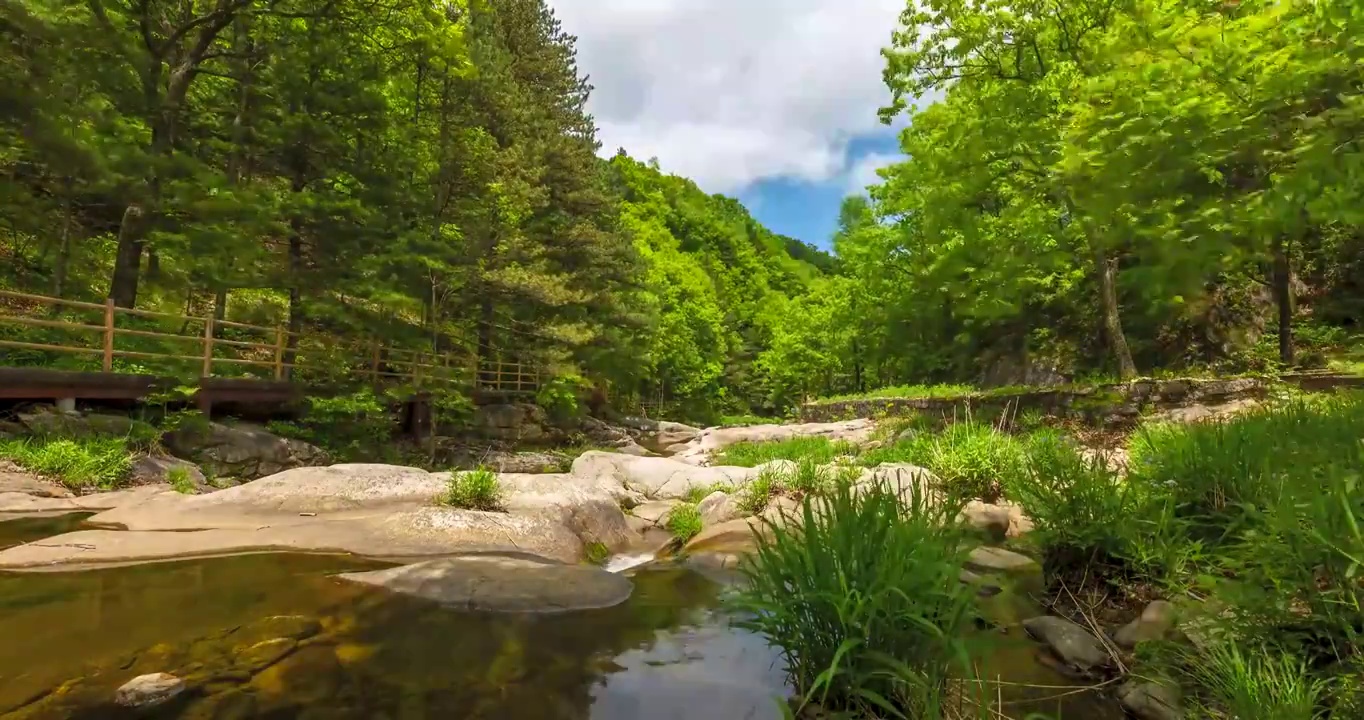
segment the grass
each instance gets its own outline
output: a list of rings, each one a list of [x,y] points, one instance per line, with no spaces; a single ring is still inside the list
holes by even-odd
[[[735,502],[739,511],[746,515],[756,515],[766,510],[772,498],[781,492],[783,488],[783,476],[777,470],[770,468],[764,468],[756,477],[751,479],[739,492]]]
[[[962,384],[947,384],[925,385],[910,385],[892,386],[864,392],[829,396],[815,401],[821,403],[847,401],[901,398],[949,398],[969,396],[978,392],[977,388]]]
[[[504,511],[503,493],[497,474],[489,468],[480,467],[470,471],[451,473],[445,493],[439,499],[440,504],[456,508],[486,511]]]
[[[611,553],[608,547],[603,543],[594,541],[585,544],[584,549],[584,558],[586,562],[593,565],[602,566],[606,564],[610,558]]]
[[[703,528],[703,521],[695,503],[685,502],[674,507],[669,513],[666,528],[679,542],[685,543],[700,533]]]
[[[858,450],[854,444],[844,441],[832,441],[825,437],[797,437],[786,440],[765,442],[741,442],[728,446],[715,457],[713,464],[746,467],[755,467],[776,460],[802,461],[808,459],[821,464],[827,464],[836,457],[856,454]]]
[[[755,554],[740,566],[749,583],[730,600],[744,615],[743,625],[766,636],[780,651],[790,680],[798,694],[796,716],[809,706],[857,717],[940,718],[949,703],[951,679],[970,675],[969,653],[963,639],[972,619],[972,596],[957,579],[965,547],[960,529],[951,521],[958,509],[933,503],[914,490],[907,504],[882,484],[856,494],[848,485],[837,485],[826,495],[806,498],[801,523],[768,523],[768,533],[758,535]]]
[[[688,503],[697,504],[708,496],[716,492],[721,492],[730,493],[734,492],[734,487],[726,483],[716,483],[708,485],[691,486],[684,495],[683,500]]]
[[[871,468],[883,463],[907,463],[923,467],[934,473],[951,493],[991,501],[998,499],[1002,487],[1026,472],[1026,457],[1023,441],[989,426],[969,419],[951,424],[938,433],[924,432],[863,454],[858,462]]]
[[[1189,603],[1185,610],[1221,644],[1160,659],[1166,670],[1204,708],[1198,717],[1303,720],[1325,717],[1332,705],[1358,701],[1364,658],[1364,456],[1364,396],[1334,395],[1292,399],[1219,423],[1149,426],[1132,438],[1129,474],[1122,480],[1099,463],[1083,460],[1062,440],[1032,442],[1024,447],[1028,472],[1005,486],[1038,526],[1030,540],[1042,545],[1048,577],[1098,577],[1121,588],[1144,586],[1172,598],[1212,598],[1215,602]]]
[[[749,414],[744,414],[740,415],[722,415],[719,419],[718,426],[723,428],[742,427],[769,424],[780,424],[783,420],[778,417],[766,417]]]
[[[114,489],[126,480],[131,470],[131,458],[125,438],[92,438],[74,439],[27,438],[0,442],[0,456],[28,470],[57,480],[74,489],[96,488],[103,490]]]
[[[167,472],[166,479],[174,491],[183,494],[195,494],[197,490],[191,474],[187,468],[180,466],[170,468]]]

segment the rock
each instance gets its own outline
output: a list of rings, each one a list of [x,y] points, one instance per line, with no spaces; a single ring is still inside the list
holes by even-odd
[[[545,427],[546,415],[544,410],[536,405],[527,403],[486,404],[475,409],[472,425],[475,432],[487,438],[510,441],[533,442],[546,439],[549,434]]]
[[[1155,600],[1148,604],[1141,614],[1115,633],[1114,640],[1119,647],[1130,650],[1142,642],[1163,639],[1174,626],[1176,618],[1175,607],[1172,603],[1162,600]]]
[[[167,434],[163,441],[175,456],[193,461],[215,476],[223,476],[252,480],[294,468],[324,464],[327,459],[326,454],[319,448],[298,440],[282,438],[256,426],[245,424],[229,425],[211,422],[203,425],[187,426]]]
[[[1184,714],[1178,690],[1168,685],[1147,681],[1128,680],[1116,690],[1116,694],[1124,709],[1139,720],[1181,720]]]
[[[575,460],[569,473],[575,476],[616,484],[650,499],[681,499],[694,489],[706,489],[718,485],[741,486],[761,472],[761,468],[723,467],[700,467],[669,458],[655,457],[641,457],[596,451],[588,451]]]
[[[990,543],[1002,543],[1006,538],[1011,526],[1011,517],[1008,509],[995,505],[973,500],[966,505],[961,514],[961,520],[984,535]]]
[[[121,706],[138,708],[159,705],[173,698],[185,690],[186,683],[176,676],[166,673],[155,673],[137,676],[117,689],[114,702]]]
[[[263,550],[295,550],[356,553],[363,556],[408,558],[463,553],[526,553],[568,562],[579,561],[586,543],[601,543],[614,553],[638,541],[619,506],[634,495],[614,479],[552,474],[500,474],[507,512],[483,512],[436,506],[433,499],[445,488],[449,473],[432,474],[416,468],[371,464],[344,464],[327,467],[297,468],[246,484],[203,495],[181,495],[157,486],[136,489],[143,494],[89,519],[90,524],[125,527],[126,531],[80,531],[0,551],[0,568],[17,569],[64,564],[92,565]],[[46,499],[18,496],[32,502],[59,503],[70,510],[88,498]],[[1,509],[10,496],[0,496]]]
[[[70,490],[59,484],[45,480],[21,468],[6,460],[0,460],[0,495],[7,493],[13,493],[31,496],[37,498],[68,498],[74,496]]]
[[[638,457],[654,457],[657,455],[644,447],[631,440],[616,448],[617,452]]]
[[[664,447],[691,442],[701,433],[700,429],[679,423],[664,421],[659,421],[653,445],[659,447]]]
[[[564,466],[566,461],[564,456],[546,452],[514,452],[492,451],[484,455],[479,464],[492,469],[497,472],[527,474],[559,472]]]
[[[341,574],[344,579],[360,582],[470,610],[521,612],[550,612],[610,607],[626,601],[634,588],[629,578],[593,567],[550,563],[516,558],[482,557],[463,557],[435,560],[376,571]]]
[[[100,511],[140,503],[150,498],[171,491],[167,485],[146,485],[116,491],[95,493],[90,495],[63,497],[45,497],[13,492],[0,492],[0,513],[67,512]]]
[[[62,437],[126,436],[132,432],[136,421],[126,416],[96,413],[63,412],[52,406],[38,406],[29,412],[17,414],[18,420],[31,435]]]
[[[678,460],[697,465],[705,464],[713,453],[735,443],[744,442],[764,442],[811,436],[825,437],[835,441],[845,441],[856,444],[869,440],[875,424],[868,418],[848,421],[827,423],[813,423],[778,425],[774,424],[727,428],[712,428],[701,431],[684,449],[673,456]]]
[[[633,441],[628,433],[623,429],[611,425],[597,418],[587,416],[580,419],[579,426],[582,433],[591,441],[598,444],[616,446]]]
[[[664,525],[671,510],[679,504],[680,500],[660,500],[643,503],[631,509],[630,514],[647,522],[653,526],[660,526]]]
[[[1010,574],[1029,574],[1040,571],[1040,565],[1034,560],[1026,556],[1003,548],[982,546],[974,549],[969,555],[967,564],[971,569],[983,572],[1000,572]]]
[[[935,498],[934,488],[939,481],[932,472],[924,468],[907,463],[883,463],[863,474],[854,485],[855,492],[862,492],[879,483],[898,496],[905,503],[910,503],[917,492],[925,501],[933,502]]]
[[[210,492],[216,489],[208,483],[201,470],[191,462],[168,456],[142,456],[133,461],[130,476],[131,482],[138,485],[169,483],[171,471],[181,467],[188,475],[190,481],[197,492]]]
[[[1022,624],[1028,633],[1046,644],[1060,658],[1073,667],[1083,672],[1089,672],[1095,669],[1108,666],[1112,659],[1100,641],[1083,627],[1062,618],[1053,616],[1041,616],[1024,620]]]
[[[716,554],[740,554],[749,552],[753,549],[757,533],[765,532],[765,528],[757,518],[746,518],[733,520],[705,528],[684,545],[682,552],[687,555],[707,553]]]
[[[737,501],[728,494],[721,491],[716,491],[702,499],[698,505],[698,511],[701,516],[704,526],[715,525],[739,518],[743,515],[738,508]]]

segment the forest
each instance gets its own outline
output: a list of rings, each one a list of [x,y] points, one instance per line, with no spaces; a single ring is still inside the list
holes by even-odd
[[[0,288],[319,331],[534,363],[622,399],[665,399],[689,417],[781,412],[805,398],[930,382],[997,385],[1201,370],[1264,371],[1346,358],[1360,313],[1363,254],[1364,9],[1349,0],[1287,1],[1110,0],[910,3],[883,52],[892,100],[882,119],[909,119],[899,141],[906,159],[881,171],[881,182],[844,202],[832,254],[764,228],[740,204],[620,151],[605,159],[587,103],[592,87],[575,62],[575,42],[543,0],[452,0],[436,6],[404,0],[4,0],[0,17]]]

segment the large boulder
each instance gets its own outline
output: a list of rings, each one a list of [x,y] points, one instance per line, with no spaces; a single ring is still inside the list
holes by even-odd
[[[715,491],[701,500],[698,504],[697,509],[705,526],[715,525],[742,517],[743,513],[739,509],[737,500],[731,495],[722,491]]]
[[[117,436],[126,436],[132,432],[136,423],[133,419],[125,415],[94,413],[64,412],[52,406],[45,405],[36,407],[17,415],[18,420],[28,434],[43,436],[74,437]]]
[[[570,473],[578,477],[599,479],[650,499],[681,499],[694,489],[710,489],[718,485],[737,487],[746,483],[761,472],[761,468],[726,467],[701,467],[669,458],[655,457],[641,457],[596,451],[588,451],[575,460]]]
[[[129,476],[130,481],[136,485],[159,484],[169,484],[174,474],[182,471],[196,492],[209,492],[214,489],[207,481],[201,470],[193,463],[177,458],[168,456],[146,455],[133,460]]]
[[[1054,616],[1038,616],[1023,621],[1023,626],[1029,634],[1046,644],[1060,659],[1081,672],[1089,672],[1110,665],[1113,660],[1101,642],[1085,628],[1062,618]]]
[[[174,455],[192,461],[215,477],[228,477],[252,480],[294,468],[324,464],[327,460],[326,452],[303,441],[279,437],[257,426],[248,424],[225,424],[210,422],[187,426],[167,434],[163,440],[166,446]]]
[[[475,553],[525,553],[570,563],[582,560],[588,543],[601,543],[614,553],[639,540],[621,511],[621,501],[631,494],[611,478],[544,474],[506,474],[499,476],[507,512],[484,512],[439,506],[434,500],[446,489],[450,476],[413,468],[372,464],[345,464],[326,467],[295,468],[254,482],[203,495],[182,495],[160,488],[138,488],[144,495],[89,518],[91,525],[120,529],[82,531],[0,552],[0,568],[23,568],[64,564],[90,565],[262,550],[295,550],[345,552],[374,557],[399,558]],[[84,498],[28,499],[70,505]]]
[[[472,425],[475,432],[485,437],[500,440],[530,442],[542,441],[548,437],[545,411],[537,405],[524,403],[482,405],[475,409]]]
[[[383,570],[342,574],[343,579],[374,585],[398,592],[469,610],[521,612],[550,612],[610,607],[625,601],[631,594],[634,585],[626,577],[591,566],[558,564],[518,558],[498,557],[461,557],[434,560]]]

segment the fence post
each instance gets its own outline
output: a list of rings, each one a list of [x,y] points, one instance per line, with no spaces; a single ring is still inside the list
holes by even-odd
[[[283,380],[284,367],[283,366],[283,355],[285,347],[285,334],[282,327],[277,326],[276,331],[276,339],[274,363],[274,372],[275,380],[279,381]]]
[[[412,362],[413,378],[414,386],[421,386],[421,368],[422,352],[416,351]]]
[[[102,365],[103,372],[107,373],[112,371],[112,364],[115,329],[114,325],[115,317],[115,309],[114,302],[111,298],[107,298],[105,303],[104,316],[104,331]]]
[[[205,319],[205,326],[203,348],[203,361],[201,377],[210,377],[213,357],[213,340],[214,320],[211,315]]]

